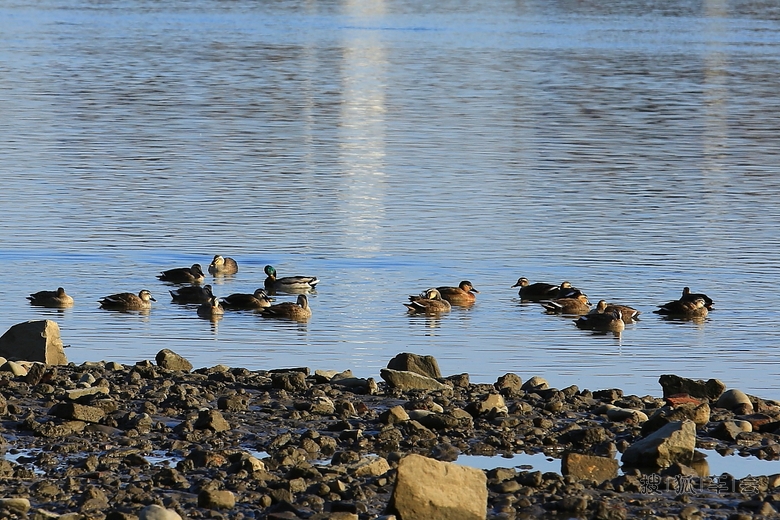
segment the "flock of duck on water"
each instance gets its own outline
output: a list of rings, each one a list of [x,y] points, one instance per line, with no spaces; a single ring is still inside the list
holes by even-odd
[[[579,329],[618,333],[624,330],[626,323],[634,323],[641,312],[632,307],[600,300],[594,309],[586,295],[566,280],[559,285],[540,282],[532,284],[526,277],[521,277],[511,288],[520,288],[518,293],[522,302],[539,302],[547,313],[579,316],[574,322]],[[476,300],[477,291],[470,281],[462,281],[458,287],[440,287],[428,289],[419,295],[409,296],[410,303],[405,303],[410,312],[431,314],[450,311],[452,305],[471,306]],[[658,306],[654,312],[672,319],[703,319],[713,307],[713,300],[706,295],[699,293],[691,293],[689,288],[685,287],[680,298]]]
[[[237,293],[218,299],[213,293],[211,285],[200,285],[205,279],[205,275],[200,264],[194,264],[190,267],[173,268],[162,272],[156,277],[162,281],[184,286],[169,291],[174,302],[200,304],[197,308],[197,314],[202,317],[212,318],[224,315],[225,309],[240,310],[257,310],[264,316],[269,317],[305,320],[312,316],[306,294],[315,289],[319,279],[312,276],[303,276],[277,277],[276,269],[268,264],[263,270],[267,276],[264,282],[264,287],[258,289],[251,294]],[[109,295],[98,300],[101,308],[112,310],[130,311],[150,309],[152,301],[157,301],[148,289],[143,289],[137,294],[126,292]],[[32,294],[27,298],[32,305],[48,307],[71,307],[74,303],[73,298],[65,293],[64,288],[60,287],[54,291],[40,291]],[[238,273],[238,263],[232,258],[215,255],[207,271],[214,276],[232,275]],[[273,303],[271,296],[278,293],[299,294],[296,302]]]
[[[202,317],[211,318],[223,315],[226,310],[257,310],[264,316],[306,321],[312,314],[307,295],[315,289],[320,280],[314,276],[299,276],[277,277],[276,269],[269,264],[264,267],[265,279],[264,286],[251,293],[235,293],[218,299],[213,293],[211,285],[202,285],[205,275],[200,264],[194,264],[190,267],[173,268],[162,272],[157,276],[159,280],[175,284],[189,284],[169,291],[174,302],[199,304],[197,314]],[[539,302],[547,313],[579,316],[574,322],[579,329],[619,333],[629,324],[638,319],[640,311],[630,306],[601,301],[593,309],[586,295],[566,280],[559,285],[540,282],[532,283],[522,276],[511,288],[519,288],[518,294],[522,302]],[[452,306],[472,306],[479,292],[470,281],[463,280],[457,287],[444,286],[427,289],[418,295],[409,295],[409,303],[404,303],[410,314],[438,314],[450,311]],[[703,293],[692,293],[686,286],[680,298],[658,306],[655,313],[674,319],[703,319],[713,307],[713,300]],[[155,299],[149,290],[143,289],[137,294],[127,292],[114,294],[100,298],[99,303],[102,308],[114,310],[148,310]],[[75,302],[61,287],[54,291],[40,291],[27,297],[32,305],[51,307],[70,307]],[[207,270],[214,276],[232,275],[238,273],[238,263],[232,258],[215,255]],[[297,302],[273,303],[271,296],[278,293],[297,294]]]

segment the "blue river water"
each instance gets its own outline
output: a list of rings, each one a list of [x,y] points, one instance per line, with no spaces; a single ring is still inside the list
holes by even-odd
[[[779,318],[773,292],[779,275],[780,99],[776,78],[780,57],[780,8],[764,2],[713,0],[650,4],[636,0],[613,3],[480,0],[475,2],[337,1],[38,1],[0,5],[0,263],[0,332],[23,320],[57,320],[70,361],[142,361],[169,347],[200,367],[221,364],[261,370],[291,366],[345,370],[371,378],[399,351],[434,355],[444,374],[468,372],[474,382],[492,382],[505,373],[545,377],[554,387],[623,388],[627,393],[660,395],[659,375],[669,373],[700,379],[719,378],[730,388],[780,400]],[[218,297],[262,286],[264,265],[273,264],[281,275],[317,275],[322,281],[310,301],[314,316],[306,324],[267,319],[250,312],[232,312],[215,322],[198,318],[194,306],[171,303],[168,285],[155,278],[161,270],[210,261],[214,254],[234,257],[241,269],[233,278],[208,279]],[[644,313],[618,337],[577,330],[570,317],[546,315],[538,304],[521,303],[511,286],[520,277],[555,283],[568,279],[595,303],[601,299],[632,305]],[[438,317],[409,316],[403,304],[412,293],[469,279],[480,292],[476,305]],[[651,311],[678,296],[685,285],[711,296],[717,304],[704,323],[665,321]],[[150,313],[117,313],[97,308],[104,295],[147,288],[157,299]],[[27,294],[60,286],[76,299],[75,307],[59,311],[29,306]]]

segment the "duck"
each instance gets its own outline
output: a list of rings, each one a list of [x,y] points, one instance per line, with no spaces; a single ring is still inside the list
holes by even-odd
[[[238,271],[238,263],[232,258],[219,255],[215,255],[208,267],[208,272],[213,275],[225,275],[236,274]]]
[[[216,297],[212,295],[207,302],[202,303],[197,309],[198,316],[203,317],[210,318],[223,315],[225,311]]]
[[[703,299],[705,302],[705,306],[708,310],[712,310],[714,303],[712,299],[705,294],[701,293],[691,293],[690,288],[685,286],[682,291],[682,295],[679,301],[694,301],[699,298]]]
[[[225,297],[221,298],[221,302],[222,306],[229,309],[242,310],[260,309],[272,306],[271,300],[268,296],[265,288],[258,288],[253,294],[243,293],[235,293]]]
[[[604,300],[600,300],[597,304],[596,308],[590,311],[588,315],[597,314],[609,314],[616,310],[620,310],[622,319],[626,323],[631,323],[635,320],[638,320],[638,317],[641,312],[629,306],[608,303]]]
[[[197,285],[193,285],[169,291],[173,300],[178,303],[205,303],[209,301],[213,294],[211,285],[206,285],[202,287]]]
[[[590,309],[590,303],[586,295],[582,294],[575,297],[554,299],[546,302],[541,302],[547,313],[574,314],[587,314]]]
[[[542,282],[538,282],[531,284],[529,280],[525,277],[520,277],[515,284],[510,288],[520,287],[518,294],[522,300],[529,301],[538,301],[556,298],[559,293],[559,286]]]
[[[675,318],[705,318],[708,314],[708,310],[706,306],[706,301],[702,298],[697,298],[693,301],[675,300],[662,305],[653,312],[665,316]]]
[[[307,320],[312,316],[312,312],[309,306],[306,294],[299,294],[295,303],[291,302],[284,302],[272,305],[261,310],[261,314],[265,317],[279,318],[283,318],[301,321]]]
[[[275,268],[270,265],[266,265],[264,271],[267,276],[264,283],[266,289],[271,295],[276,291],[291,293],[299,293],[312,291],[319,282],[319,278],[312,276],[293,276],[277,278],[277,273]]]
[[[129,292],[110,295],[103,298],[99,301],[101,307],[106,309],[125,310],[146,310],[151,308],[151,302],[155,300],[149,290],[143,289],[137,295]]]
[[[451,310],[451,303],[443,299],[439,290],[435,288],[430,288],[425,293],[418,296],[409,296],[410,303],[403,303],[407,308],[409,313],[415,313],[434,314],[443,312],[447,312]]]
[[[447,286],[437,287],[442,299],[447,301],[452,305],[469,306],[476,302],[476,295],[480,292],[476,289],[475,289],[470,281],[464,280],[456,287]],[[426,295],[420,295],[420,298],[424,298]]]
[[[74,301],[72,297],[66,294],[64,288],[59,287],[54,291],[41,291],[31,294],[27,297],[31,305],[49,307],[69,307],[73,305]]]
[[[160,280],[176,283],[200,283],[204,281],[205,277],[201,265],[197,263],[188,268],[176,268],[164,271],[156,277]]]
[[[584,330],[592,330],[606,332],[612,332],[621,333],[625,328],[625,322],[622,313],[618,308],[609,312],[597,313],[590,313],[580,317],[576,320],[573,320],[577,327]]]

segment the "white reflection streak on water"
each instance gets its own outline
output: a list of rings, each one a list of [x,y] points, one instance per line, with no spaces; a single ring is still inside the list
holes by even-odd
[[[379,31],[357,29],[344,31],[345,39],[343,43],[342,100],[340,130],[340,160],[343,168],[342,207],[345,248],[358,254],[378,251],[382,248],[378,242],[383,212],[385,140],[384,72],[386,64]],[[347,14],[356,19],[357,27],[370,26],[373,20],[384,14],[384,3],[379,1],[368,3],[349,1],[343,5]]]
[[[727,116],[728,100],[727,70],[728,62],[726,53],[723,49],[726,29],[724,19],[727,13],[724,0],[708,0],[706,4],[707,22],[705,36],[710,40],[705,42],[704,71],[704,108],[705,120],[703,136],[704,156],[704,176],[714,175],[717,179],[722,171],[721,155],[727,146],[728,128]]]

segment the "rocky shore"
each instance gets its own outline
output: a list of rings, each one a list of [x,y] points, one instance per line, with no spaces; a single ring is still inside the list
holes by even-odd
[[[186,358],[168,350],[132,366],[109,362],[61,365],[6,362],[0,372],[0,425],[5,456],[0,462],[0,517],[42,519],[302,519],[569,518],[618,519],[639,517],[743,519],[774,515],[780,508],[780,476],[771,474],[739,481],[728,475],[710,476],[695,455],[695,447],[772,459],[780,458],[780,405],[727,389],[717,380],[695,381],[668,375],[660,377],[662,397],[624,395],[620,389],[550,388],[542,378],[506,374],[492,384],[472,384],[467,373],[442,377],[434,358],[407,354],[396,355],[374,381],[340,373],[296,368],[262,371],[218,366],[194,370]],[[539,452],[562,459],[562,473],[504,468],[482,471],[453,462],[461,455],[504,455]],[[495,466],[512,466],[498,459]]]

